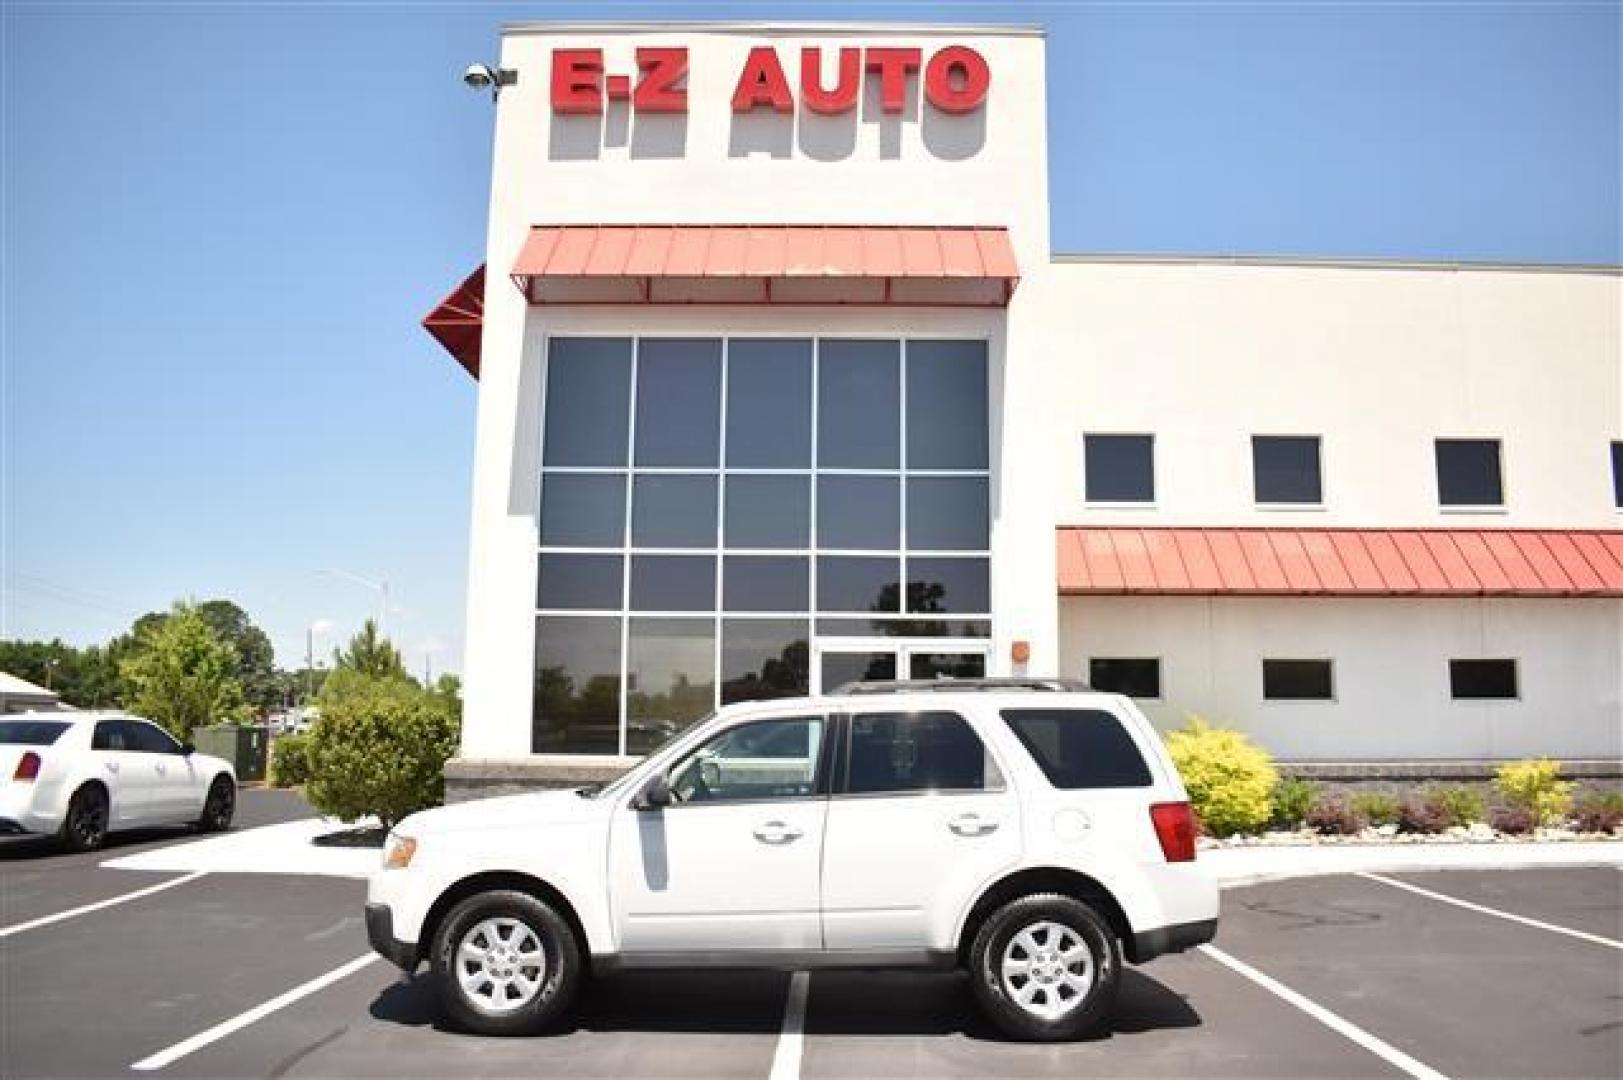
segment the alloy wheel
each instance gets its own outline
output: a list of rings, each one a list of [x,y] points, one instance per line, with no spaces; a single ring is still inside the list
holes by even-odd
[[[540,993],[548,971],[546,952],[537,934],[525,923],[511,917],[492,917],[477,923],[462,938],[457,947],[454,964],[458,985],[471,1003],[490,1013],[512,1012],[530,1003]]]
[[[1055,921],[1040,921],[1027,926],[1012,937],[1004,949],[1000,967],[1001,980],[1008,997],[1023,1010],[1044,1020],[1056,1020],[1077,1007],[1085,1000],[1094,982],[1094,962],[1090,948],[1075,929]]]

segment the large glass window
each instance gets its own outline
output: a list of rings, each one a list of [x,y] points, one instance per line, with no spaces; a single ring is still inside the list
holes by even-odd
[[[906,339],[658,337],[550,339],[546,369],[540,500],[537,673],[533,747],[539,752],[642,753],[722,703],[807,693],[812,636],[945,637],[990,637],[990,459],[986,342]],[[923,666],[946,671],[985,670],[981,652],[946,650]]]

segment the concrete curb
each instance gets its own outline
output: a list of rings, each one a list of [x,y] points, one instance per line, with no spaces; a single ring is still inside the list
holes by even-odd
[[[1198,854],[1197,865],[1223,889],[1298,878],[1365,872],[1408,872],[1465,869],[1482,870],[1599,867],[1623,867],[1623,842],[1615,841],[1524,842],[1383,845],[1285,846],[1207,850]]]

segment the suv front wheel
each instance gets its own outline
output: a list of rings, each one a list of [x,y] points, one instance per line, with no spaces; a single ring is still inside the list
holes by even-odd
[[[993,913],[981,926],[972,945],[969,960],[972,984],[977,1001],[997,1027],[1011,1037],[1042,1041],[1075,1039],[1107,1018],[1115,998],[1121,962],[1118,941],[1104,918],[1085,902],[1060,894],[1035,894],[1016,898]]]
[[[563,1018],[582,979],[582,962],[576,937],[568,922],[539,898],[519,891],[501,890],[477,894],[460,902],[442,922],[434,939],[431,963],[442,1008],[449,1020],[465,1030],[484,1035],[532,1034]]]

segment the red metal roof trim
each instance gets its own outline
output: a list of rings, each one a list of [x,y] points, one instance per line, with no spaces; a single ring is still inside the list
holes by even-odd
[[[477,380],[480,368],[485,267],[481,265],[424,318],[422,326]]]
[[[1407,529],[1129,528],[1062,527],[1057,532],[1058,585],[1061,595],[1145,595],[1507,597],[1623,597],[1623,531],[1502,529]]]
[[[511,273],[529,303],[724,303],[1006,306],[1020,277],[1007,230],[1001,227],[787,225],[666,225],[549,225],[532,227]]]

